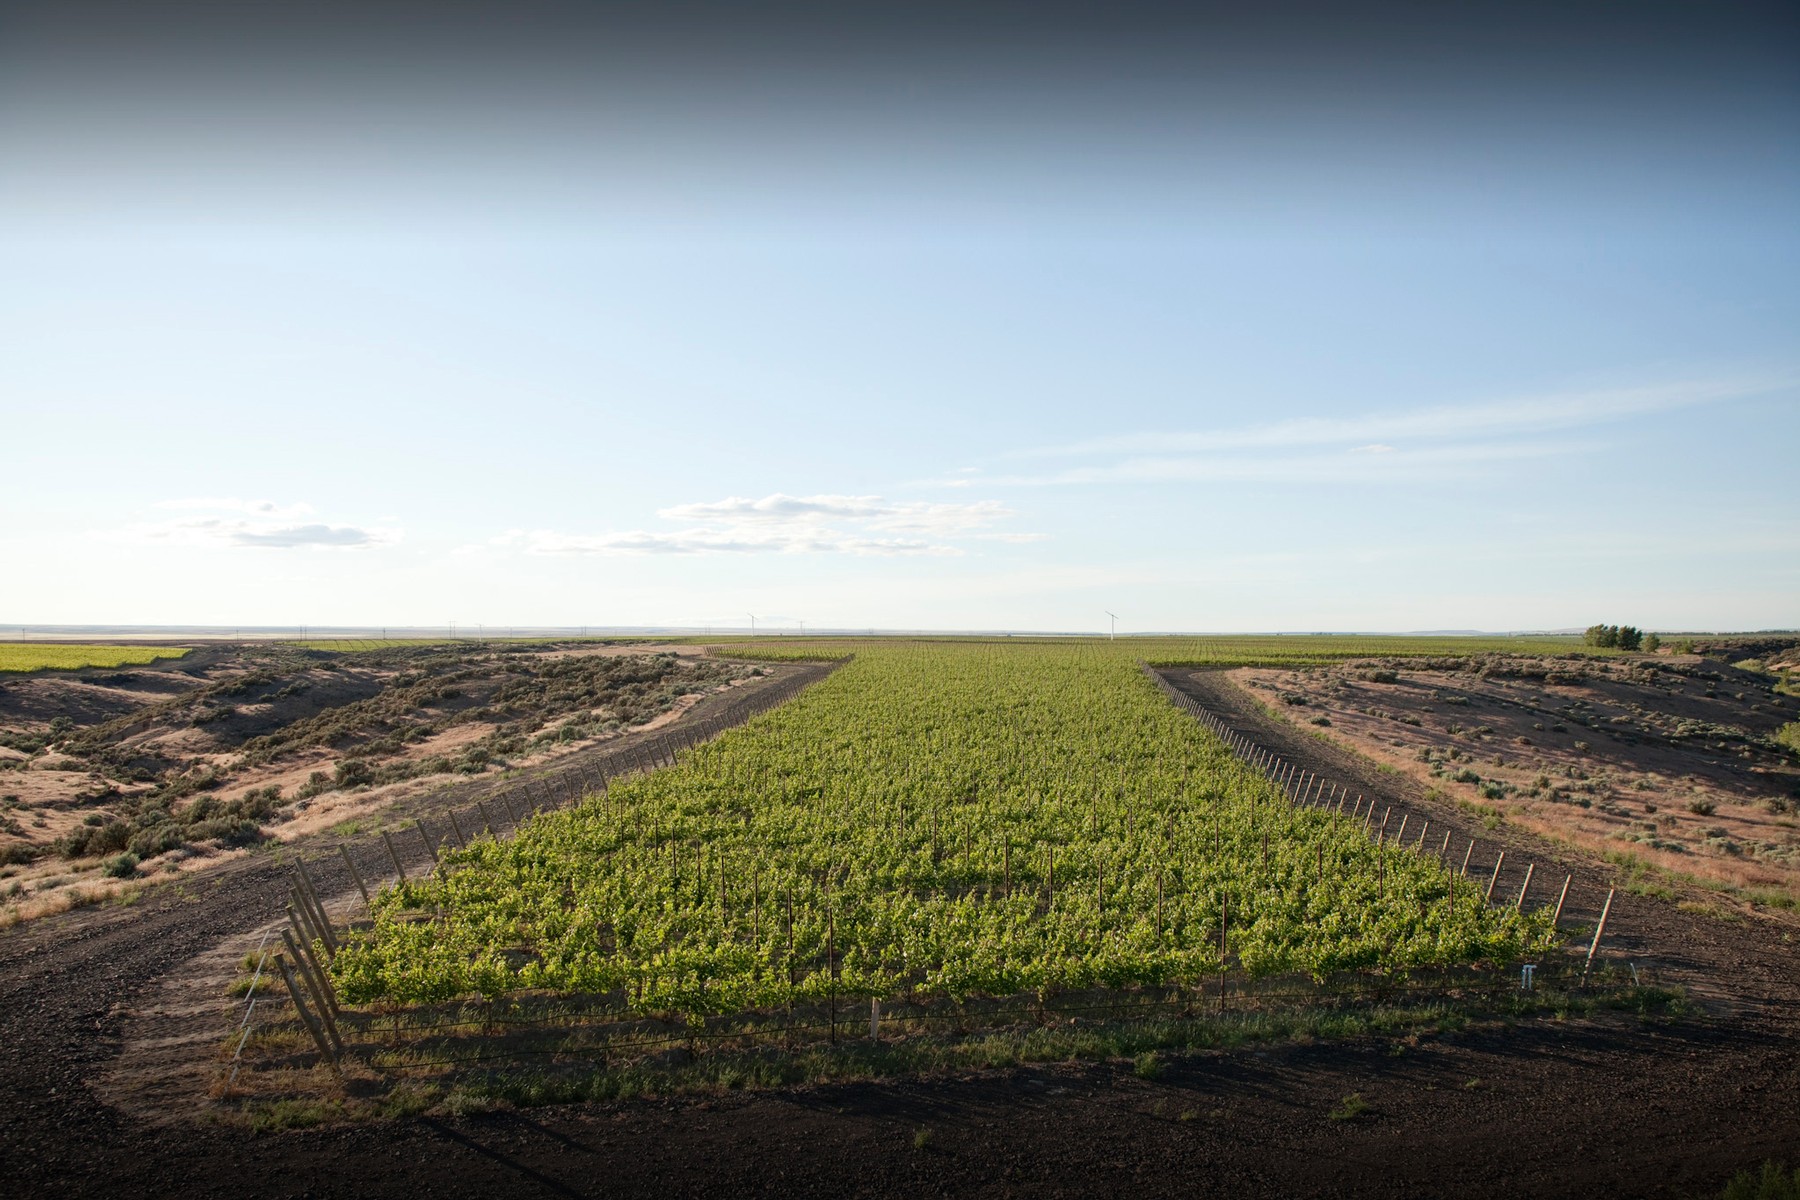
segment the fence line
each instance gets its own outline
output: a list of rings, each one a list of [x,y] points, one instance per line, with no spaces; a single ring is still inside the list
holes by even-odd
[[[631,745],[600,754],[597,762],[542,773],[488,789],[461,810],[479,834],[502,835],[485,803],[491,800],[504,811],[514,833],[537,813],[577,802],[585,796],[606,790],[613,782],[677,764],[685,752],[783,704],[851,660],[848,656],[829,662],[824,675],[796,675],[755,692],[730,709],[671,729],[639,734]],[[335,933],[305,858],[296,856],[293,884],[278,903],[286,906],[287,925],[280,930],[286,950],[263,953],[271,934],[265,937],[225,1087],[233,1086],[251,1031],[250,1018],[257,1005],[256,987],[265,966],[272,966],[282,978],[298,1020],[312,1033],[323,1059],[337,1067],[345,1050],[338,1025],[341,1016],[326,968],[337,949]],[[368,856],[387,855],[395,882],[404,883],[408,877],[391,833],[382,829],[380,847]],[[347,846],[338,845],[343,867],[367,906],[372,892]],[[421,818],[414,818],[414,826],[436,871],[446,838],[431,836]],[[467,844],[455,807],[443,809],[457,845]],[[388,873],[380,869],[369,872],[379,890]],[[311,860],[311,865],[325,871],[329,856]]]
[[[382,1030],[379,1014],[367,1014],[338,1055],[357,1050],[365,1061],[409,1054],[409,1047],[429,1051],[433,1036],[446,1030],[471,1029],[483,1032],[465,1043],[479,1050],[489,1037],[533,1031],[557,1038],[553,1046],[510,1045],[490,1051],[428,1058],[411,1057],[387,1065],[396,1070],[467,1066],[492,1061],[539,1057],[626,1058],[667,1048],[739,1043],[747,1047],[785,1043],[825,1034],[833,1040],[860,1027],[857,1016],[821,1020],[823,1005],[813,1005],[799,1019],[771,1017],[766,1023],[744,1025],[745,1014],[721,1015],[708,1027],[671,1030],[659,1036],[606,1036],[605,1029],[645,1018],[628,1013],[602,1013],[589,1020],[518,1020],[490,1014],[479,1019]],[[904,1034],[919,1026],[952,1025],[975,1034],[1029,1025],[1056,1030],[1070,1017],[1097,1014],[1110,1023],[1220,1019],[1198,985],[1162,989],[1160,996],[1086,1003],[1007,997],[970,1010],[946,1001],[880,1001],[871,1006],[869,1039],[880,1041],[882,1022]],[[1229,1019],[1275,1015],[1301,1004],[1312,1007],[1333,1003],[1342,1008],[1425,999],[1475,996],[1487,1001],[1561,985],[1582,986],[1587,980],[1586,964],[1515,964],[1489,971],[1438,972],[1442,977],[1427,983],[1394,983],[1354,988],[1291,985],[1292,980],[1241,981]],[[302,1012],[301,1023],[311,1030],[312,1017]],[[404,1044],[384,1043],[383,1038],[406,1039]]]
[[[1364,797],[1339,783],[1330,781],[1258,743],[1229,724],[1225,718],[1174,685],[1148,663],[1140,662],[1140,669],[1176,707],[1189,714],[1224,743],[1232,753],[1265,777],[1294,807],[1322,809],[1341,817],[1348,801],[1352,820],[1361,817],[1364,831],[1383,843],[1394,812],[1398,809],[1402,820],[1393,842],[1405,849],[1402,839],[1409,821],[1421,815],[1399,806],[1387,806],[1378,827],[1373,820],[1377,801],[1370,798],[1364,811]],[[1425,816],[1413,849],[1419,853],[1432,852],[1449,870],[1450,832],[1446,832],[1441,847],[1429,852],[1425,843],[1432,819]],[[1538,864],[1527,864],[1523,881],[1515,898],[1502,893],[1501,903],[1523,912]],[[1566,875],[1553,911],[1553,923],[1561,924],[1574,876],[1572,872]],[[1486,890],[1486,901],[1491,904],[1507,854],[1499,849]],[[1589,958],[1597,950],[1614,894],[1609,888]],[[1478,839],[1471,837],[1462,858],[1459,874],[1467,876]]]

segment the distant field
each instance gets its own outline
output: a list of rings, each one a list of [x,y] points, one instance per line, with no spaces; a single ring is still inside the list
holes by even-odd
[[[292,641],[287,644],[310,650],[340,653],[348,653],[369,651],[409,646],[440,644],[447,639],[349,639],[345,640],[326,640]]]
[[[310,640],[291,640],[281,643],[305,649],[337,653],[353,653],[414,646],[478,646],[496,643],[512,645],[555,645],[567,643],[640,644],[677,640],[589,636],[545,637],[474,636],[453,638],[366,639]]]
[[[1272,635],[1268,636],[1132,638],[945,637],[887,638],[747,636],[708,639],[735,657],[774,660],[836,659],[863,649],[906,643],[940,643],[1010,645],[1044,644],[1093,647],[1156,666],[1205,665],[1289,666],[1368,657],[1452,658],[1494,653],[1529,655],[1611,654],[1585,645],[1580,636],[1491,637]]]
[[[146,664],[160,659],[184,657],[190,650],[183,647],[168,647],[32,643],[0,643],[0,672],[30,672],[45,669],[73,669],[85,667],[114,667]]]

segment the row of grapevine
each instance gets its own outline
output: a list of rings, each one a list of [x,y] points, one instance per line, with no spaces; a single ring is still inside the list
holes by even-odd
[[[823,996],[967,996],[1188,983],[1227,968],[1248,975],[1450,965],[1513,956],[1543,944],[1552,933],[1545,917],[1486,909],[1477,886],[1451,876],[1433,857],[1370,842],[1356,822],[1294,806],[1205,729],[1167,703],[1126,652],[1102,645],[944,643],[859,645],[856,659],[785,707],[687,752],[675,766],[592,795],[576,809],[537,816],[506,842],[483,837],[447,857],[438,874],[384,891],[373,904],[373,926],[350,937],[331,968],[346,999],[420,1002],[533,988],[609,995],[631,1011],[699,1015],[798,1004]]]

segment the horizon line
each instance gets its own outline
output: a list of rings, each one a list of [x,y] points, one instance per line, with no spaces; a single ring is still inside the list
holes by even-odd
[[[890,628],[870,626],[833,626],[810,629],[796,624],[754,628],[744,625],[662,624],[622,625],[323,625],[267,624],[261,625],[41,624],[0,622],[0,641],[15,630],[19,640],[61,641],[106,636],[231,641],[392,640],[499,641],[533,638],[680,637],[711,636],[754,639],[958,637],[971,638],[1031,637],[1111,640],[1107,631],[1004,628]],[[1487,638],[1579,637],[1586,627],[1503,630],[1453,629],[1399,630],[1343,629],[1199,630],[1152,630],[1118,633],[1118,639],[1294,637]],[[1743,636],[1800,634],[1800,628],[1734,629],[1647,629],[1643,632],[1666,636]]]

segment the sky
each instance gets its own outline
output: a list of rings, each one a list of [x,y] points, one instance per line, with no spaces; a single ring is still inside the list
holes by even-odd
[[[1552,629],[1607,621],[1683,630],[1800,627],[1800,13],[1758,4],[1184,5],[655,6],[89,3],[11,4],[0,21],[0,624],[643,626],[1067,630],[1161,631]]]

